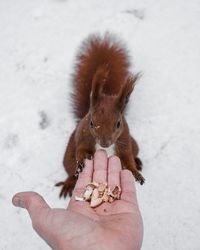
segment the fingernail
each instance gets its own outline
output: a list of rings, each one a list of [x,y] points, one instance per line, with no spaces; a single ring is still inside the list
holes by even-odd
[[[13,205],[19,207],[24,208],[24,205],[22,201],[19,197],[15,196],[14,196],[12,200]]]

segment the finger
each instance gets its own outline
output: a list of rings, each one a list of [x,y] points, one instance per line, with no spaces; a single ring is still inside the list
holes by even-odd
[[[55,228],[49,224],[49,214],[50,208],[42,196],[41,197],[38,193],[32,192],[20,192],[22,193],[18,193],[13,197],[12,202],[15,206],[27,209],[27,211],[28,211],[32,221],[32,225],[35,230],[49,245],[53,247],[53,249],[55,248],[54,244],[55,240],[54,236],[55,234]],[[52,222],[51,218],[50,221]]]
[[[108,165],[108,186],[111,186],[112,187],[117,185],[120,186],[120,178],[121,164],[120,159],[116,156],[112,156],[109,158]]]
[[[89,160],[87,159],[86,158],[84,166],[85,164],[85,166],[82,172],[83,173],[80,173],[77,181],[76,184],[74,191],[75,193],[75,191],[80,189],[84,189],[88,183],[92,182],[93,166],[93,160]]]
[[[136,195],[135,182],[134,178],[132,174],[129,170],[125,169],[126,170],[121,170],[120,174],[121,176],[121,186],[122,190],[121,197],[122,200],[127,201],[132,203],[137,204],[137,199]]]
[[[93,177],[93,181],[101,183],[106,182],[107,182],[107,155],[106,151],[102,150],[97,150],[95,154],[94,155],[94,168]]]

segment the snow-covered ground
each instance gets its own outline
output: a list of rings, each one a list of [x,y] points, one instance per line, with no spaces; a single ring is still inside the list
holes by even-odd
[[[186,250],[200,250],[200,229],[200,110],[200,6],[199,0],[184,1],[180,0],[109,0],[33,0],[0,0],[0,152],[0,250],[32,250],[49,248],[36,234],[32,229],[29,217],[26,211],[12,206],[11,198],[18,191],[32,190],[41,193],[52,207],[66,207],[66,201],[58,198],[59,189],[54,187],[55,183],[63,179],[66,175],[62,166],[62,160],[68,138],[75,124],[69,107],[70,81],[70,73],[72,73],[74,55],[83,38],[94,31],[103,32],[108,30],[117,34],[127,43],[134,63],[133,70],[143,72],[132,97],[127,117],[131,131],[139,142],[141,158],[144,164],[143,174],[147,180],[144,186],[137,184],[138,198],[144,222],[144,235],[143,250],[167,250],[171,249]]]

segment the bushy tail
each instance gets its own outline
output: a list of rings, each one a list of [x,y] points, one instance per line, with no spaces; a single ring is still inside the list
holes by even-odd
[[[84,41],[77,55],[76,60],[75,71],[73,75],[73,92],[72,97],[73,107],[76,118],[81,119],[86,115],[89,109],[90,105],[90,96],[93,78],[96,72],[99,67],[107,67],[109,73],[107,79],[104,89],[105,94],[117,94],[125,81],[128,74],[128,70],[130,65],[127,51],[123,45],[112,35],[106,33],[103,37],[96,35],[92,35]]]

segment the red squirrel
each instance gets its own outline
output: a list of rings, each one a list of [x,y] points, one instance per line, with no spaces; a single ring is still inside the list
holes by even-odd
[[[137,157],[139,149],[135,140],[130,134],[128,125],[124,116],[124,112],[130,96],[134,88],[138,75],[134,75],[129,72],[130,65],[129,58],[127,51],[117,39],[108,33],[102,37],[98,35],[92,35],[84,41],[78,53],[75,67],[75,71],[72,78],[73,86],[73,92],[72,96],[74,113],[77,119],[77,125],[70,137],[64,157],[64,167],[69,177],[63,182],[56,183],[56,186],[62,186],[60,196],[66,197],[68,193],[71,196],[79,174],[82,170],[84,166],[84,159],[88,158],[91,159],[95,153],[97,144],[104,148],[114,145],[114,154],[120,158],[123,169],[127,169],[131,171],[137,181],[143,184],[145,180],[139,171],[142,170],[142,161]]]

